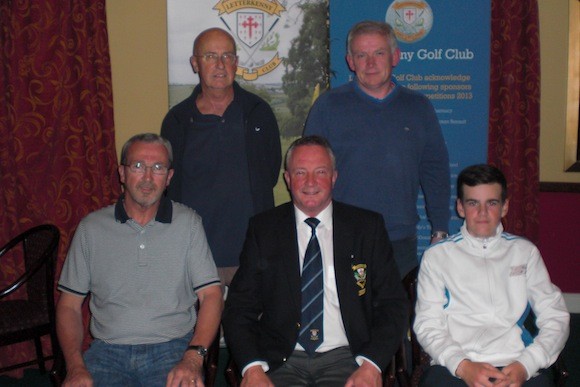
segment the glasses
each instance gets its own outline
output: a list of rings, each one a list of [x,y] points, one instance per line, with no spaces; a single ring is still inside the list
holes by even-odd
[[[134,173],[141,174],[146,174],[147,169],[151,169],[152,173],[155,175],[163,175],[167,174],[169,168],[161,163],[157,163],[152,166],[147,166],[142,162],[138,161],[127,165],[127,163],[125,166],[129,167],[130,171]]]
[[[224,53],[220,55],[216,53],[211,52],[200,55],[196,55],[196,57],[198,57],[202,58],[204,62],[212,64],[217,64],[219,58],[222,62],[223,63],[227,65],[233,64],[237,58],[237,55],[236,55],[232,53]]]

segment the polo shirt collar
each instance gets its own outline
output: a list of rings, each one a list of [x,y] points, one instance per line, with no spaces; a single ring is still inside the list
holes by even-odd
[[[155,220],[161,223],[171,223],[172,217],[172,211],[173,209],[171,200],[165,196],[161,196],[160,203],[158,210],[156,214]],[[124,197],[123,193],[115,205],[115,219],[121,223],[126,223],[130,219],[124,207],[123,203]]]

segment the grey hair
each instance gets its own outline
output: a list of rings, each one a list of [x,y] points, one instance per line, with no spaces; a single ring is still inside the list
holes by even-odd
[[[312,135],[299,138],[292,143],[289,147],[286,153],[284,163],[284,169],[288,171],[288,165],[293,153],[294,149],[301,146],[320,146],[326,149],[331,160],[333,170],[336,170],[336,159],[333,151],[330,144],[327,139],[321,136],[316,135]]]
[[[167,149],[170,166],[172,165],[173,159],[173,153],[171,143],[167,140],[159,135],[154,133],[143,133],[132,136],[123,146],[121,153],[121,164],[126,166],[127,160],[127,155],[129,147],[133,144],[137,142],[154,143],[158,143],[162,145]]]
[[[361,35],[376,33],[384,37],[389,44],[392,54],[394,54],[398,47],[398,43],[393,28],[388,23],[376,21],[367,20],[356,23],[349,31],[347,39],[347,51],[349,55],[352,55],[351,45],[354,38]]]

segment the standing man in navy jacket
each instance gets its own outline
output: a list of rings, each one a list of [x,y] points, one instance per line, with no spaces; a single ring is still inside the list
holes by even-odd
[[[274,206],[273,187],[277,184],[281,161],[281,151],[278,125],[272,109],[263,99],[243,89],[234,81],[238,62],[234,38],[223,29],[211,28],[202,32],[194,41],[193,54],[190,60],[194,72],[199,74],[200,82],[189,97],[171,109],[163,121],[161,135],[170,141],[174,151],[174,170],[173,183],[168,189],[168,198],[188,205],[201,214],[208,239],[222,283],[228,286],[238,266],[238,259],[249,217]]]

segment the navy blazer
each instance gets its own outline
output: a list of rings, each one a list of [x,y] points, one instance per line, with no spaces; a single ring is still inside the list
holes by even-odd
[[[229,290],[222,322],[228,347],[241,370],[252,361],[262,360],[268,362],[271,371],[281,366],[293,352],[298,338],[301,304],[301,284],[294,207],[291,202],[251,217],[240,261],[240,265]],[[333,235],[335,274],[341,313],[350,347],[353,356],[361,355],[373,360],[383,372],[396,351],[407,328],[409,302],[403,288],[383,219],[381,214],[333,201]],[[356,268],[365,268],[366,281]]]

